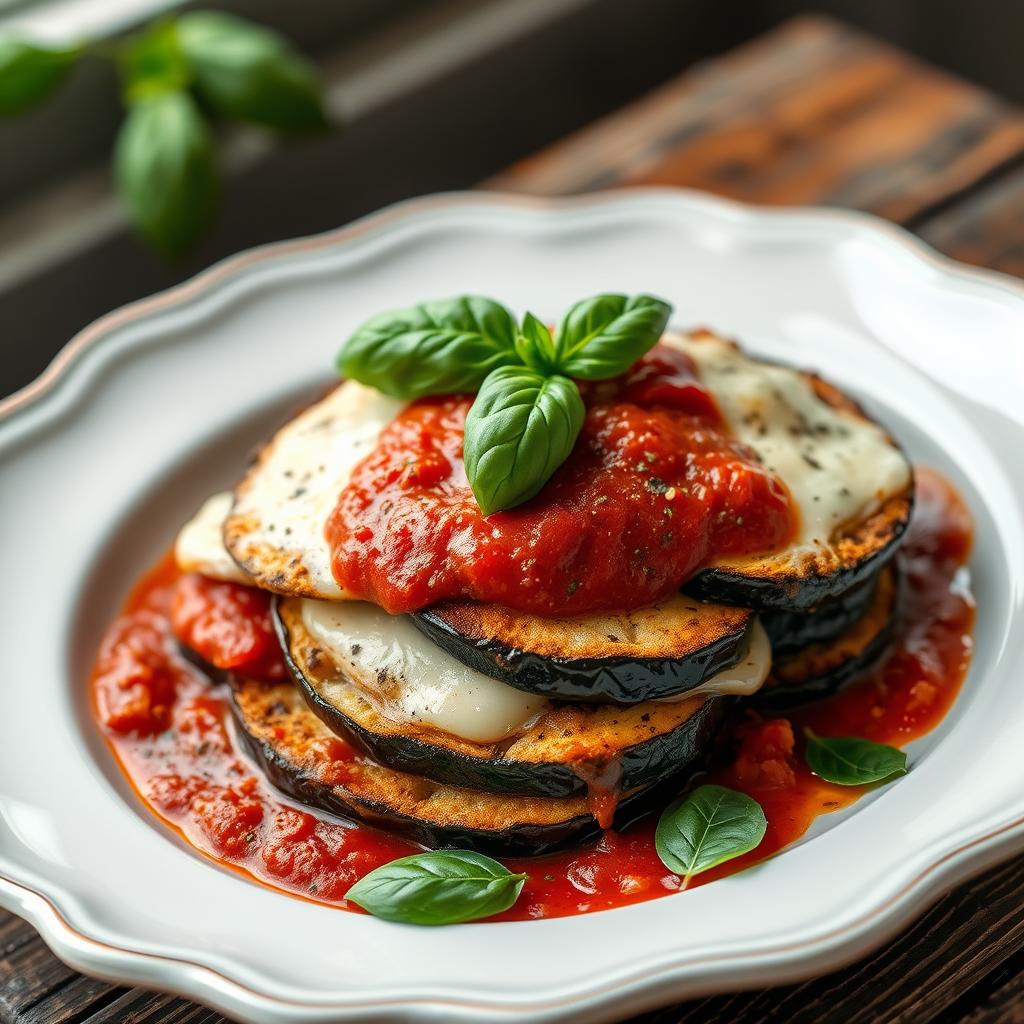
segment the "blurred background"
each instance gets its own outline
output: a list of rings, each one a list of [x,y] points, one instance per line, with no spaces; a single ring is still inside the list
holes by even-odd
[[[157,0],[0,0],[0,34],[58,45],[83,39],[94,41],[90,54],[75,62],[58,92],[38,104],[0,120],[0,397],[32,380],[76,331],[110,309],[181,280],[223,256],[255,244],[329,229],[395,200],[425,192],[471,187],[515,161],[614,110],[696,63],[736,46],[798,13],[831,14],[1016,102],[1024,102],[1024,4],[1018,0],[637,0],[247,0],[201,5]],[[182,258],[170,261],[137,236],[111,182],[110,156],[123,116],[122,91],[102,49],[155,19],[192,9],[227,11],[275,29],[313,62],[319,79],[325,111],[336,128],[284,144],[257,128],[214,123],[223,183],[220,208],[201,241]]]

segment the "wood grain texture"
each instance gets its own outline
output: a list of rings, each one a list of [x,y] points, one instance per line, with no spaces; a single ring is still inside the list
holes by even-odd
[[[687,185],[754,202],[831,204],[868,210],[909,226],[937,248],[970,262],[1024,276],[1024,116],[999,100],[836,23],[816,18],[794,21],[755,42],[688,73],[643,100],[492,179],[487,186],[537,194],[564,194],[625,183]],[[800,984],[692,1001],[636,1018],[634,1024],[730,1024],[738,1022],[929,1024],[964,1020],[974,1024],[1024,1024],[1024,856],[988,872],[944,897],[901,936],[873,955],[842,970]],[[0,1021],[15,1024],[222,1024],[223,1016],[175,997],[113,987],[81,976],[57,962],[28,924],[0,911]]]
[[[1024,166],[1017,166],[1004,176],[978,189],[958,202],[914,226],[917,233],[936,248],[961,260],[1024,278]]]
[[[628,108],[490,179],[486,187],[542,195],[567,194],[621,184],[683,185],[754,203],[831,205],[863,209],[903,223],[948,200],[1018,158],[1024,148],[1024,115],[991,95],[948,76],[862,34],[825,19],[807,18],[794,21],[714,62],[700,66]]]

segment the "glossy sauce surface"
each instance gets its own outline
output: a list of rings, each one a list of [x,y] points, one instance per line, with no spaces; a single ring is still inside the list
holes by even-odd
[[[171,613],[178,604],[178,629],[205,622],[218,640],[206,649],[249,657],[246,668],[273,675],[281,670],[259,641],[237,644],[238,637],[262,637],[266,607],[244,596],[237,584],[210,585],[180,576],[169,556],[142,580],[104,640],[92,680],[95,713],[115,753],[143,800],[203,853],[268,884],[306,898],[349,909],[343,897],[354,880],[383,863],[415,851],[414,845],[382,832],[298,808],[277,794],[236,750],[229,730],[229,694],[181,657],[172,633]],[[970,661],[974,605],[966,589],[963,569],[971,544],[971,519],[960,498],[940,476],[925,470],[917,472],[918,503],[906,543],[897,557],[904,577],[903,602],[891,653],[877,670],[833,696],[789,715],[764,718],[749,710],[737,710],[725,728],[710,765],[709,780],[744,791],[763,805],[769,829],[759,849],[693,879],[693,887],[760,861],[801,837],[816,817],[855,801],[864,788],[832,786],[814,777],[802,763],[802,729],[809,725],[820,735],[856,735],[899,746],[930,731],[942,720],[957,696]],[[597,845],[541,858],[504,860],[511,869],[530,873],[519,902],[500,919],[542,918],[592,912],[679,892],[681,881],[661,864],[653,847],[653,818],[620,833],[606,832]],[[356,756],[340,739],[324,755],[340,762]]]
[[[710,394],[700,384],[691,358],[661,344],[622,377],[582,387],[588,413],[575,449],[538,497],[516,508],[484,518],[468,485],[462,455],[464,424],[473,396],[426,399],[411,404],[384,431],[374,452],[356,467],[326,527],[334,575],[342,588],[396,613],[416,610],[447,598],[476,599],[546,616],[645,606],[676,591],[684,580],[715,557],[770,552],[785,546],[799,526],[785,486],[759,463],[755,455],[731,437]]]

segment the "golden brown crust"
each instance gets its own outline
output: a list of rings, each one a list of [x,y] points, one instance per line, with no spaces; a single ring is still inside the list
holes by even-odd
[[[676,701],[650,701],[626,707],[608,704],[558,704],[543,714],[520,736],[494,743],[478,743],[416,723],[397,723],[376,712],[371,701],[361,694],[358,683],[321,648],[302,623],[300,602],[282,599],[277,609],[288,635],[289,654],[301,673],[315,683],[337,679],[349,685],[332,689],[331,700],[343,714],[380,736],[401,736],[443,746],[466,757],[488,760],[501,757],[523,763],[564,763],[606,761],[639,744],[682,728],[711,698],[703,694]]]
[[[447,602],[432,609],[470,642],[497,642],[508,650],[525,651],[548,659],[591,660],[622,658],[653,659],[683,658],[710,647],[728,638],[745,634],[752,612],[734,606],[706,604],[680,594],[648,607],[621,613],[598,613],[582,616],[547,618],[518,612],[500,605],[469,602]]]
[[[435,783],[423,778],[389,769],[344,751],[328,728],[309,710],[293,684],[240,680],[233,682],[233,697],[241,725],[252,741],[267,749],[282,767],[307,786],[328,790],[339,804],[351,806],[358,817],[376,816],[383,820],[401,816],[444,828],[459,828],[484,832],[501,832],[526,826],[549,826],[589,817],[585,796],[559,798],[496,795]]]

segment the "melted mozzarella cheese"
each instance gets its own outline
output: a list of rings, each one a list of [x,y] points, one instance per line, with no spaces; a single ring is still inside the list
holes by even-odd
[[[184,572],[196,572],[215,579],[241,583],[252,583],[251,579],[233,560],[225,547],[223,539],[223,525],[233,502],[231,492],[221,492],[207,499],[192,518],[181,529],[175,542],[175,557],[178,567]]]
[[[473,742],[493,742],[523,733],[551,706],[545,698],[530,694],[471,669],[430,641],[405,617],[392,617],[374,605],[356,602],[341,604],[306,599],[301,606],[303,626],[344,673],[344,677],[320,685],[324,695],[330,702],[333,689],[356,685],[381,715],[393,721],[418,723]],[[735,666],[721,671],[696,688],[669,699],[681,701],[697,695],[750,696],[761,687],[771,667],[770,643],[762,626],[755,620],[746,654]]]
[[[766,632],[759,619],[755,617],[745,653],[736,664],[719,672],[697,687],[663,700],[679,701],[701,694],[711,695],[748,697],[758,692],[770,672],[772,661],[771,645]]]
[[[284,426],[262,450],[257,460],[234,492],[234,503],[223,528],[226,547],[260,587],[282,594],[340,600],[348,598],[332,575],[330,549],[323,533],[328,519],[355,466],[374,449],[382,429],[393,420],[406,403],[349,379]]]
[[[425,637],[406,617],[392,617],[376,606],[359,601],[343,604],[305,599],[301,608],[304,626],[349,678],[322,687],[329,700],[331,687],[355,683],[383,716],[395,721],[420,723],[474,742],[494,742],[522,732],[549,706],[545,699],[510,686],[465,666]]]
[[[903,492],[910,483],[910,466],[880,427],[848,412],[835,409],[819,398],[805,377],[794,369],[753,360],[728,342],[704,333],[691,337],[668,335],[664,340],[686,352],[696,363],[701,381],[713,395],[733,435],[756,452],[762,463],[786,484],[801,516],[801,531],[795,547],[809,548],[826,546],[839,529],[874,512],[888,498]]]

